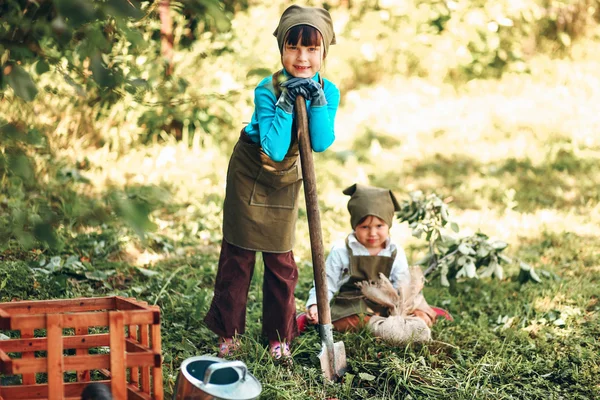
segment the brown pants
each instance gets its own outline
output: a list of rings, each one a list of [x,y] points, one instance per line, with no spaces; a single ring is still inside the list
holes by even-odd
[[[221,337],[232,337],[236,334],[241,334],[245,333],[246,308],[249,288],[255,265],[256,253],[230,244],[223,240],[221,250],[212,303],[204,321],[211,330]],[[262,253],[265,266],[263,288],[263,334],[270,340],[286,340],[290,342],[297,334],[296,313],[294,292],[298,278],[298,272],[292,251],[285,253]]]

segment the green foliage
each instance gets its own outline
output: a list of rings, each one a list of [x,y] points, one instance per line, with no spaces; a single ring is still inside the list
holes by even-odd
[[[2,247],[11,246],[13,240],[25,248],[41,245],[60,250],[64,244],[55,231],[60,228],[77,229],[85,225],[96,226],[114,217],[120,218],[131,226],[140,235],[154,227],[148,216],[152,209],[147,202],[109,188],[101,200],[80,196],[86,185],[91,185],[79,168],[57,158],[55,150],[84,135],[98,146],[107,142],[114,148],[123,151],[134,142],[146,142],[168,132],[191,143],[195,131],[210,132],[229,122],[226,112],[217,117],[214,109],[228,106],[223,102],[210,99],[192,100],[186,93],[189,85],[185,78],[164,79],[165,69],[160,53],[160,24],[158,20],[159,2],[142,2],[63,0],[36,2],[14,0],[0,4],[3,19],[0,28],[0,92],[10,100],[2,104],[9,121],[1,120],[0,179],[5,183],[0,190],[3,201],[0,211]],[[175,44],[190,47],[200,36],[229,30],[231,11],[244,9],[246,3],[233,1],[223,4],[214,0],[172,2],[169,12],[175,15]],[[94,121],[107,126],[113,134],[115,122],[126,120],[137,124],[140,137],[134,139],[133,132],[102,137],[94,132]],[[67,119],[73,130],[67,134],[64,142],[56,128],[64,117],[64,109],[76,108],[79,115],[77,122]],[[41,122],[34,109],[43,107],[46,118]]]
[[[27,101],[33,100],[38,92],[27,68],[36,62],[35,73],[41,75],[52,67],[64,73],[71,71],[79,78],[75,84],[82,86],[87,91],[98,89],[104,91],[134,90],[142,70],[136,67],[135,57],[143,54],[148,47],[147,39],[158,35],[159,27],[151,22],[156,16],[158,2],[148,2],[109,0],[92,2],[81,0],[58,0],[39,3],[22,0],[5,1],[0,8],[3,18],[0,33],[0,53],[2,57],[0,64],[0,85],[2,90],[6,84],[12,88],[16,95]],[[214,0],[192,0],[179,3],[174,2],[172,9],[186,16],[189,35],[196,35],[195,28],[201,25],[201,29],[226,31],[230,26],[230,21],[221,4]]]
[[[107,223],[114,223],[119,220],[131,228],[140,236],[156,227],[148,218],[152,211],[168,201],[169,195],[166,191],[157,187],[132,186],[123,189],[109,188],[101,199],[84,194],[93,184],[85,177],[85,162],[74,167],[61,162],[50,165],[39,157],[30,157],[33,148],[42,153],[48,152],[47,138],[34,129],[26,130],[11,123],[0,126],[0,181],[4,183],[0,189],[0,251],[13,247],[28,249],[39,246],[60,252],[63,248],[70,232],[85,227],[92,227]]]
[[[439,275],[442,286],[450,287],[450,280],[457,280],[461,278],[487,278],[493,276],[501,281],[504,277],[504,270],[502,265],[510,265],[513,261],[502,252],[508,247],[507,243],[497,240],[492,240],[486,235],[480,232],[473,235],[457,238],[447,232],[444,228],[449,222],[451,229],[456,233],[460,232],[458,224],[450,221],[448,206],[434,193],[424,196],[422,192],[418,191],[409,193],[410,200],[406,200],[401,203],[401,209],[396,215],[401,222],[407,222],[412,230],[413,237],[421,238],[424,234],[428,244],[428,252],[426,256],[416,263],[426,267],[424,274],[435,276]],[[526,263],[520,261],[520,271],[518,279],[522,284],[528,281],[541,282],[534,268]]]
[[[534,1],[516,3],[508,1],[497,2],[445,1],[430,0],[401,2],[387,1],[363,1],[349,5],[351,18],[346,28],[355,40],[361,40],[360,54],[348,64],[353,73],[354,82],[348,86],[353,88],[358,84],[367,85],[379,80],[391,68],[394,72],[459,82],[479,78],[497,78],[508,72],[525,72],[529,70],[528,59],[535,51],[547,49],[552,52],[558,50],[567,55],[573,41],[592,34],[600,19],[600,2],[596,0]],[[383,42],[385,38],[402,38]]]
[[[3,262],[0,262],[0,302],[10,301],[14,299],[30,299],[35,293],[34,279],[31,271],[26,262],[22,261],[7,261]]]

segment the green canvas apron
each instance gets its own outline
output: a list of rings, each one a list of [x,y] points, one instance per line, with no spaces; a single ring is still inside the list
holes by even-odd
[[[379,277],[379,273],[382,273],[389,278],[397,252],[395,249],[391,257],[385,256],[354,256],[346,239],[346,244],[350,257],[350,264],[348,273],[350,277],[349,281],[342,285],[338,294],[334,298],[331,305],[331,317],[332,321],[336,321],[342,318],[352,315],[378,315],[387,316],[387,308],[365,299],[360,290],[355,284],[362,281],[376,281]]]
[[[240,139],[235,147],[229,163],[226,184],[226,193],[223,212],[223,236],[228,243],[248,250],[277,253],[291,252],[294,243],[295,227],[298,215],[298,198],[302,180],[295,120],[293,121],[291,136],[291,143],[285,158],[280,162],[273,161],[265,154],[260,145],[253,142],[242,129]],[[272,76],[276,99],[281,92],[278,82],[281,70]]]

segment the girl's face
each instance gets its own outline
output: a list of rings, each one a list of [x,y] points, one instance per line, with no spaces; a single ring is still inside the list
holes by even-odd
[[[385,243],[389,236],[389,226],[382,220],[374,216],[368,216],[356,226],[354,232],[357,239],[361,244],[367,248],[372,255],[376,254],[385,247]]]
[[[323,57],[323,50],[322,41],[319,37],[319,44],[315,45],[311,44],[305,45],[302,44],[301,35],[300,36],[296,44],[286,42],[283,49],[282,60],[282,64],[286,71],[294,77],[303,78],[313,78],[321,68]]]

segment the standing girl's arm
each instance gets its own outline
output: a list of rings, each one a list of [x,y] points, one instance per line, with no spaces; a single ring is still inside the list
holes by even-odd
[[[283,160],[289,148],[291,141],[291,131],[293,119],[293,115],[286,112],[281,108],[276,106],[277,99],[269,87],[273,83],[265,79],[255,90],[254,100],[256,116],[259,124],[260,144],[264,151],[273,161],[278,162]],[[327,100],[327,104],[323,106],[308,107],[309,128],[313,150],[319,152],[326,150],[335,140],[334,127],[335,117],[341,96],[338,89],[332,82],[326,81],[324,94]]]
[[[259,124],[260,141],[260,145],[265,153],[275,162],[279,162],[283,160],[289,148],[291,141],[291,131],[293,118],[292,114],[288,114],[279,107],[276,106],[277,99],[268,86],[273,84],[266,80],[255,89],[255,95],[254,99],[256,116]]]
[[[335,118],[340,100],[340,93],[338,88],[330,81],[326,81],[324,85],[324,94],[328,104],[321,106],[311,106],[309,112],[309,128],[312,147],[315,152],[321,152],[325,150],[332,144],[335,139],[334,127],[335,123]]]

